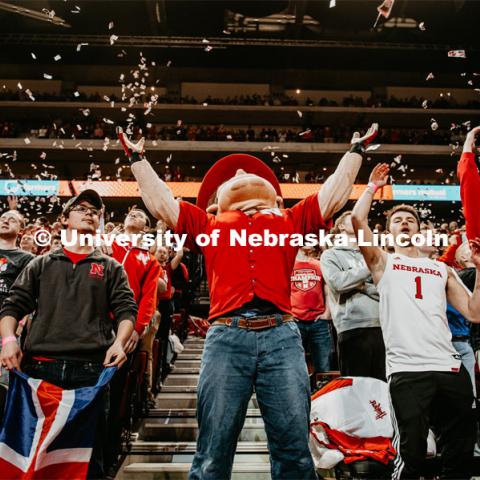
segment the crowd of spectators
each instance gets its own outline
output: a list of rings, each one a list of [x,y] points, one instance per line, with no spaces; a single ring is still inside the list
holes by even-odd
[[[173,94],[162,95],[154,94],[152,90],[148,93],[140,92],[135,94],[135,103],[140,104],[151,102],[162,104],[216,105],[265,106],[350,107],[373,108],[440,108],[444,109],[453,108],[480,109],[480,101],[472,100],[465,102],[457,100],[447,91],[434,100],[427,100],[421,97],[414,96],[407,98],[398,98],[394,96],[384,97],[372,95],[368,98],[351,95],[339,100],[324,97],[319,100],[314,100],[309,97],[304,99],[284,94],[242,94],[221,98],[209,95],[203,98],[197,98],[188,95],[184,96]],[[103,102],[129,102],[132,94],[128,89],[120,96],[113,93],[106,95],[98,92],[89,94],[75,90],[61,93],[31,92],[27,93],[26,89],[12,91],[5,88],[0,90],[0,101],[32,101],[32,97],[37,101]]]
[[[296,127],[235,127],[223,125],[149,125],[134,129],[134,135],[145,136],[147,140],[158,141],[221,141],[290,143],[294,142],[305,143],[346,143],[350,141],[354,131],[352,127],[344,125],[320,125],[302,128]],[[48,123],[38,123],[26,121],[21,123],[5,121],[0,123],[0,138],[14,138],[29,137],[43,139],[56,139],[60,138],[89,139],[103,140],[107,137],[111,139],[116,137],[114,123],[100,120],[92,121],[78,118],[71,121],[58,119]],[[464,137],[460,128],[451,129],[449,124],[448,128],[439,128],[435,130],[431,128],[382,128],[377,141],[383,144],[414,144],[439,145],[456,144],[463,141]]]

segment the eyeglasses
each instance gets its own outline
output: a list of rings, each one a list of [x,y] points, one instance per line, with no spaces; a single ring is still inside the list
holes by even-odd
[[[80,213],[85,214],[89,212],[93,215],[95,216],[99,216],[100,214],[100,210],[97,209],[92,207],[88,207],[80,205],[79,205],[72,208],[71,211],[75,211]]]

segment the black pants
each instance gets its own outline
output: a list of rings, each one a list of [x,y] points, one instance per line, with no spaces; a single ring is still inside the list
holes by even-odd
[[[394,463],[398,473],[404,464],[402,478],[417,478],[421,475],[427,451],[427,441],[428,431],[431,426],[437,438],[437,450],[441,451],[442,467],[442,478],[453,478],[458,479],[469,478],[475,440],[475,417],[473,408],[473,392],[471,380],[466,369],[462,365],[460,372],[402,372],[393,374],[388,382],[399,435],[399,446],[398,435],[394,439],[394,446],[400,453]]]
[[[132,360],[132,355],[130,354],[127,362],[124,363],[120,369],[116,371],[110,383],[110,407],[107,419],[107,435],[108,441],[105,445],[104,454],[104,471],[108,473],[111,468],[115,466],[122,449],[122,431],[126,421],[122,416],[122,401],[124,398],[124,392],[127,381],[127,376]]]
[[[33,378],[44,380],[65,389],[73,389],[95,385],[104,368],[102,363],[67,361],[60,360],[52,362],[46,361],[24,360],[22,368],[25,373]],[[92,424],[92,428],[96,428],[95,440],[87,474],[87,478],[92,479],[97,479],[104,478],[104,447],[107,434],[107,418],[109,410],[109,385],[107,385],[102,395],[103,411],[99,416],[96,427]]]
[[[173,300],[160,300],[158,304],[158,310],[161,316],[159,328],[156,334],[156,338],[160,340],[160,347],[158,363],[157,378],[157,385],[159,381],[163,381],[168,373],[167,356],[169,337],[169,335],[172,323],[172,316],[174,312]]]
[[[340,333],[338,337],[338,346],[339,368],[342,376],[355,376],[376,378],[384,381],[386,380],[385,363],[385,348],[382,334],[380,326],[370,328],[359,328]]]

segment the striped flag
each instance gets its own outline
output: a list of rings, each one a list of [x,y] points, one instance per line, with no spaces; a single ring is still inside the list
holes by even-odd
[[[10,382],[3,424],[0,431],[0,479],[38,480],[42,479],[57,480],[63,479],[76,480],[85,479],[93,447],[102,389],[111,379],[116,369],[112,367],[104,370],[95,386],[79,388],[74,390],[65,390],[45,381],[31,378],[21,372],[15,370],[10,373]]]

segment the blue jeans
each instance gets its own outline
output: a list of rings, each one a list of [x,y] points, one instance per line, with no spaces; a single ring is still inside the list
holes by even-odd
[[[461,359],[462,363],[470,376],[471,380],[472,380],[474,397],[476,398],[475,368],[475,355],[469,341],[453,341],[452,343],[457,352],[461,355]]]
[[[330,330],[330,322],[325,320],[319,320],[310,322],[296,321],[302,337],[302,341],[305,351],[309,351],[312,355],[313,367],[315,373],[328,371],[331,369],[330,362],[330,358],[332,351],[332,338]]]
[[[95,385],[104,368],[101,363],[70,361],[59,360],[54,362],[45,361],[27,360],[21,368],[28,375],[33,378],[44,380],[64,389],[73,389]],[[107,420],[109,408],[109,386],[107,385],[103,394],[104,415],[99,415],[96,430],[95,441],[89,466],[87,478],[104,478],[104,447],[107,437]]]
[[[272,480],[299,479],[317,479],[314,464],[308,447],[310,411],[310,387],[300,333],[295,322],[288,322],[261,332],[237,328],[238,316],[230,327],[223,325],[212,326],[207,333],[202,360],[198,387],[197,414],[199,429],[196,452],[189,475],[189,480],[225,480],[230,478],[238,438],[244,423],[248,404],[254,389],[265,426],[270,454]]]

